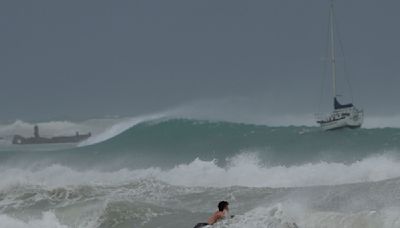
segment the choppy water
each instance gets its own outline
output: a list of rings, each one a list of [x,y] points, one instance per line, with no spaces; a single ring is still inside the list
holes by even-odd
[[[47,133],[60,132],[67,134],[77,129],[95,133],[92,138],[77,145],[51,145],[17,146],[9,145],[6,133],[30,134],[27,130],[32,126],[22,122],[2,127],[3,138],[0,148],[0,227],[192,227],[198,222],[203,222],[216,208],[217,201],[226,200],[230,202],[231,214],[236,214],[234,218],[217,223],[214,227],[294,227],[294,222],[299,227],[400,227],[400,128],[377,128],[323,132],[315,127],[299,126],[273,127],[262,125],[187,119],[165,119],[159,115],[142,118],[88,121],[80,123],[48,123]]]

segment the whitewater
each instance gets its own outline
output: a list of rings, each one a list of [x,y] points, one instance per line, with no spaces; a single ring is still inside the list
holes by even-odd
[[[329,132],[322,132],[316,127],[305,124],[291,125],[278,125],[200,118],[171,117],[169,113],[128,118],[97,119],[78,122],[56,121],[41,123],[43,135],[73,134],[76,130],[93,133],[93,137],[78,144],[17,146],[10,143],[12,134],[31,135],[33,124],[19,120],[10,124],[3,124],[0,128],[0,207],[0,227],[53,227],[67,228],[81,227],[193,227],[196,223],[205,221],[216,208],[218,201],[225,200],[230,202],[230,213],[236,217],[221,221],[212,227],[259,227],[284,228],[305,227],[309,228],[334,227],[400,227],[400,129],[393,121],[399,120],[394,117],[386,121],[376,118],[371,120],[367,128]]]

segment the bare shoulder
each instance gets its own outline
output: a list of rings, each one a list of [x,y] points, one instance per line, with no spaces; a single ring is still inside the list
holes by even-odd
[[[218,211],[217,213],[216,211],[216,216],[219,218],[224,218],[225,217],[225,213],[222,211]]]

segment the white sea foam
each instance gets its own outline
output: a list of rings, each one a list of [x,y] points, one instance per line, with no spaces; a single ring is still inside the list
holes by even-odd
[[[54,213],[50,212],[44,212],[42,218],[32,218],[27,220],[27,221],[11,217],[7,215],[0,215],[0,227],[5,228],[68,228],[68,226],[64,225],[62,225],[58,219],[56,217]]]
[[[400,227],[400,207],[386,207],[376,210],[366,210],[355,212],[319,211],[309,208],[305,205],[296,203],[291,201],[278,203],[271,206],[258,206],[249,210],[242,214],[236,214],[234,218],[225,219],[213,225],[216,228],[257,228],[261,227],[274,228],[300,228],[304,227],[311,228],[319,228],[323,227],[328,228],[374,228],[378,227],[383,228],[396,228]],[[72,227],[83,228],[87,228],[98,227],[99,215],[94,213],[84,219],[94,221],[88,223],[80,220],[78,221],[65,219],[62,214],[59,219],[54,212],[47,211],[39,218],[20,219],[3,214],[0,215],[0,227],[11,228],[68,228]],[[142,225],[149,221],[153,217],[161,216],[166,213],[159,214],[150,210],[144,210],[146,220]],[[123,207],[119,213],[124,213]],[[174,224],[170,220],[169,224]],[[93,209],[97,211],[99,208]],[[115,219],[111,217],[107,219]]]
[[[355,213],[328,212],[316,212],[308,213],[304,217],[300,218],[299,227],[320,228],[320,227],[333,228],[341,227],[342,228],[378,228],[376,227],[385,228],[395,228],[400,227],[400,208],[396,207],[395,208],[391,207],[392,208],[385,208],[378,210],[363,211]]]
[[[228,166],[223,168],[216,165],[215,162],[208,162],[197,159],[189,164],[181,164],[170,170],[161,173],[157,176],[162,180],[175,185],[194,186],[217,186],[222,187],[238,185],[239,186],[262,187],[293,187],[323,185],[333,185],[362,182],[377,181],[391,178],[400,177],[400,161],[394,158],[384,155],[366,158],[360,161],[350,164],[321,162],[313,164],[307,164],[287,167],[285,166],[266,166],[260,163],[259,159],[253,154],[244,153],[230,159]]]
[[[380,210],[342,213],[343,212],[315,211],[311,210],[302,205],[282,203],[268,207],[258,207],[251,210],[242,215],[238,215],[232,219],[225,220],[216,224],[212,227],[221,228],[257,228],[261,227],[274,228],[299,228],[303,227],[312,228],[339,228],[396,228],[400,227],[400,208],[384,208]]]
[[[282,204],[278,204],[270,207],[257,207],[242,215],[238,215],[232,219],[227,219],[220,222],[214,225],[213,227],[220,228],[225,228],[229,227],[234,228],[240,228],[244,227],[253,228],[263,227],[272,228],[298,228],[296,223],[296,219],[294,218],[284,209]]]
[[[219,167],[215,161],[204,161],[197,159],[187,164],[181,164],[167,170],[163,170],[159,168],[152,168],[133,170],[126,169],[110,172],[103,172],[94,170],[82,171],[77,171],[68,167],[58,165],[54,165],[38,170],[31,170],[16,168],[5,168],[1,171],[3,176],[0,180],[0,190],[10,186],[30,184],[57,187],[73,185],[114,185],[125,184],[142,179],[155,179],[172,185],[187,186],[202,186],[217,187],[238,186],[261,187],[293,187],[323,185],[333,185],[384,180],[391,178],[400,177],[400,161],[385,155],[370,157],[351,164],[321,162],[313,164],[307,164],[287,167],[283,166],[268,166],[261,164],[256,155],[245,153],[230,159],[226,167]]]

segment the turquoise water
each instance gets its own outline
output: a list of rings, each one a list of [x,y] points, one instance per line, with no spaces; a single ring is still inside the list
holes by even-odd
[[[18,147],[9,147],[12,153],[3,153],[1,162],[6,162],[21,153],[33,160],[43,161],[44,157],[52,162],[77,166],[81,165],[85,167],[115,161],[119,168],[123,167],[132,168],[144,168],[152,166],[164,167],[168,168],[178,164],[190,162],[197,158],[204,160],[217,159],[218,164],[225,165],[227,159],[241,153],[247,152],[256,153],[262,162],[271,165],[292,165],[323,161],[349,163],[362,159],[371,155],[383,154],[387,153],[396,155],[400,147],[400,129],[396,128],[364,129],[353,130],[347,129],[325,132],[316,127],[297,126],[281,127],[272,127],[257,125],[223,122],[182,119],[172,119],[168,120],[157,120],[140,123],[117,135],[99,143],[92,145],[71,148],[63,150],[61,146],[55,145],[34,146]],[[26,155],[26,151],[35,149],[40,151]],[[105,166],[106,169],[113,168]]]
[[[198,222],[205,221],[220,200],[228,200],[231,204],[231,213],[237,215],[234,219],[223,221],[214,227],[292,227],[294,222],[300,227],[400,227],[400,203],[398,199],[400,183],[400,128],[377,128],[323,132],[318,127],[300,126],[272,127],[263,125],[190,119],[155,119],[139,121],[127,119],[111,125],[95,133],[92,139],[80,144],[16,146],[6,143],[0,144],[0,227],[192,227]]]

